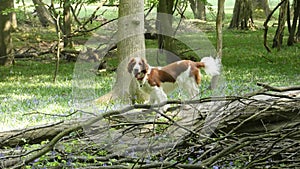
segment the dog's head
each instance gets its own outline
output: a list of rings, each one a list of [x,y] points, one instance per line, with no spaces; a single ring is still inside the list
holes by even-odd
[[[145,59],[139,57],[135,57],[131,59],[130,60],[128,64],[128,67],[127,68],[129,73],[138,80],[143,80],[143,79],[148,71],[149,67]]]

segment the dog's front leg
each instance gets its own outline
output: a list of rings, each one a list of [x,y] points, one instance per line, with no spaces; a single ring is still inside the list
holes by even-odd
[[[161,87],[154,86],[152,91],[150,95],[150,103],[155,104],[159,104],[163,102],[167,101],[167,96],[166,94]]]
[[[155,104],[159,104],[167,101],[167,96],[166,94],[161,87],[158,87],[156,85],[150,95],[150,103]],[[164,105],[162,108],[162,109],[164,112],[168,110],[169,106],[170,105]]]

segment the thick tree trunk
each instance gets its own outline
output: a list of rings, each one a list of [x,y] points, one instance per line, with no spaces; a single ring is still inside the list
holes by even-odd
[[[130,58],[133,57],[145,57],[145,49],[144,26],[144,0],[120,0],[119,8],[118,31],[118,42],[117,47],[120,64],[117,71],[117,80],[115,85],[113,89],[113,97],[127,99],[129,98],[129,88],[130,78],[126,68]]]
[[[253,8],[252,7],[252,0],[236,0],[233,13],[232,20],[231,20],[229,28],[232,29],[248,29],[253,27],[254,25],[252,13]]]
[[[2,0],[4,1],[0,1],[0,65],[8,65],[12,64],[13,60],[12,49],[12,40],[11,36],[12,26],[12,13],[6,13],[8,14],[3,13],[1,13],[12,8],[13,8],[13,1],[11,0]]]
[[[205,4],[203,0],[189,0],[191,8],[193,12],[194,18],[197,19],[206,20],[206,11]]]
[[[46,8],[44,4],[41,0],[32,0],[35,6],[38,17],[42,25],[42,26],[46,27],[50,25],[48,24],[52,24],[54,25],[56,24],[50,13]]]

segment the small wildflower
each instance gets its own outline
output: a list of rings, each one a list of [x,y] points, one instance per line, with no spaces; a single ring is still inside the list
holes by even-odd
[[[163,157],[160,157],[160,162],[163,162],[164,161]]]
[[[213,166],[213,169],[219,169],[219,166]]]
[[[189,157],[188,156],[188,160],[190,164],[193,162],[193,159]]]
[[[38,158],[33,161],[35,163],[39,161],[39,158]]]

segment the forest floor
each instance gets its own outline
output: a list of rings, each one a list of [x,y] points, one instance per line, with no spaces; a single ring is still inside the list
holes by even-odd
[[[76,62],[69,62],[62,59],[60,65],[56,83],[53,82],[55,67],[55,55],[51,54],[33,58],[17,58],[12,66],[6,67],[0,67],[0,97],[2,101],[0,108],[0,120],[5,123],[0,123],[0,131],[26,127],[47,122],[49,123],[55,121],[60,118],[58,114],[65,114],[74,111],[72,107],[72,81],[74,74],[74,66]],[[228,30],[225,26],[223,34],[224,38],[222,65],[222,75],[221,82],[224,87],[222,93],[228,95],[241,95],[258,89],[257,82],[261,82],[276,86],[288,86],[299,85],[300,81],[299,64],[300,66],[299,44],[289,47],[285,45],[279,50],[273,49],[272,53],[268,53],[263,46],[263,29],[259,28],[255,30],[242,31],[238,30]],[[15,46],[15,50],[40,49],[46,49],[54,43],[55,37],[54,30],[47,30],[32,27],[20,30],[13,34]],[[107,71],[95,75],[96,81],[95,93],[96,97],[100,96],[108,92],[112,88],[116,75],[114,71]],[[216,44],[216,37],[212,25],[208,25],[204,26],[206,30],[205,34],[211,42],[214,47]],[[147,40],[146,43],[147,48],[156,48],[156,40]],[[83,45],[88,38],[84,37],[75,39],[76,45]],[[110,59],[108,64],[115,69],[118,64],[116,59]],[[275,28],[272,27],[268,39],[271,47],[271,41]],[[45,114],[54,114],[54,116],[45,116]],[[204,83],[202,89],[206,87],[207,83]]]

